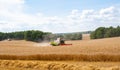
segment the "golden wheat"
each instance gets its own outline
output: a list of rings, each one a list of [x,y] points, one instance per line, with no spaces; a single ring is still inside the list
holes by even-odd
[[[14,59],[12,60],[18,59],[29,60],[27,59],[31,60],[35,60],[33,59],[38,60],[71,60],[88,61],[120,61],[120,37],[115,37],[113,38],[98,39],[94,40],[85,40],[69,41],[65,42],[67,43],[71,43],[74,45],[68,46],[45,46],[47,47],[38,46],[39,43],[30,42],[21,40],[22,41],[17,40],[19,41],[1,41],[0,44],[0,59]]]
[[[88,62],[90,63],[86,62],[69,62],[69,61],[67,62],[63,61],[65,62],[54,61],[50,62],[52,61],[28,61],[14,60],[15,61],[11,60],[0,60],[0,70],[106,70],[104,69],[109,70],[119,70],[120,68],[120,62],[114,63],[116,62],[106,62],[108,63],[102,62],[96,62],[98,63],[92,62]],[[106,66],[101,66],[101,65],[105,65]]]
[[[89,62],[96,61],[105,61],[103,62],[112,61],[116,61],[114,62],[120,61],[120,55],[116,55],[102,54],[87,55],[85,54],[74,55],[68,54],[39,54],[37,55],[20,55],[22,56],[18,55],[20,56],[16,55],[0,55],[0,59],[1,59],[5,60],[3,59],[10,60],[47,60],[52,61],[50,60],[55,61],[63,61],[67,60],[68,62],[68,60],[79,61],[91,61]]]

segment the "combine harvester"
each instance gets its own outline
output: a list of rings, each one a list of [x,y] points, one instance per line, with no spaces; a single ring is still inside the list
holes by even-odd
[[[61,38],[57,38],[57,40],[52,41],[50,44],[53,46],[64,46],[73,45],[71,44],[65,44],[65,40]]]

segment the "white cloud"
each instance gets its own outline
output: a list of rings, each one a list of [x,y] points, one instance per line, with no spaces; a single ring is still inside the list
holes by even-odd
[[[101,26],[115,26],[120,25],[120,9],[114,6],[108,7],[109,8],[105,8],[98,10],[93,10],[95,9],[89,10],[84,10],[80,12],[80,10],[75,9],[70,12],[72,13],[68,15],[63,17],[56,16],[52,16],[50,17],[46,16],[42,13],[30,14],[25,13],[24,11],[25,1],[23,0],[0,0],[0,32],[3,31],[7,32],[10,31],[27,30],[36,29],[44,31],[57,32],[73,32],[82,31],[93,30],[98,27]]]

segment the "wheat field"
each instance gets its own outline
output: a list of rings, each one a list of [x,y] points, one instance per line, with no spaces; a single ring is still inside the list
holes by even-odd
[[[75,62],[71,61],[29,61],[15,60],[0,60],[0,70],[120,70],[120,62],[77,62],[73,61]]]
[[[47,45],[50,43],[38,43],[27,41],[22,40],[4,41],[0,41],[0,70],[120,70],[120,37],[109,38],[90,40],[88,36],[89,35],[84,35],[84,37],[88,37],[82,40],[70,41],[66,41],[66,43],[71,44],[73,45],[68,46],[53,46]]]
[[[41,46],[42,43],[38,43],[32,42],[21,40],[5,41],[1,41],[0,44],[0,59],[22,59],[29,60],[27,59],[34,60],[32,59],[39,60],[72,60],[89,61],[120,61],[120,37],[113,37],[115,38],[110,38],[100,39],[92,40],[88,39],[82,40],[72,41],[68,41],[65,43],[70,43],[73,45],[69,46]]]
[[[65,42],[69,44],[71,43],[73,45],[69,46],[43,46],[39,45],[42,43],[36,43],[22,40],[18,41],[20,40],[16,41],[0,41],[0,52],[1,56],[3,54],[10,55],[8,54],[13,55],[27,55],[42,54],[98,54],[96,53],[100,54],[98,53],[103,54],[120,54],[120,37],[116,37],[112,38],[99,39],[95,40],[85,40],[69,41]]]

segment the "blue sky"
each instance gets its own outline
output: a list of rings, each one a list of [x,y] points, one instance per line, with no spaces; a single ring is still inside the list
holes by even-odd
[[[33,0],[35,1],[31,0],[26,0],[25,5],[26,3],[28,7],[29,5],[29,9],[25,10],[28,12],[26,13],[31,13],[42,12],[47,15],[49,16],[50,14],[50,16],[57,15],[65,15],[67,14],[74,9],[82,10],[89,9],[93,9],[97,10],[103,8],[109,7],[114,5],[118,5],[120,4],[120,0]]]
[[[94,30],[98,27],[104,26],[107,27],[112,26],[116,26],[120,25],[120,4],[120,0],[0,0],[0,32],[10,32],[14,31],[33,30],[41,30],[47,32],[60,33],[73,32],[86,31],[90,30]]]

